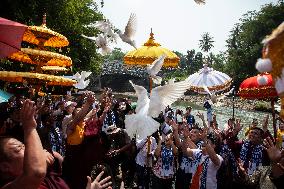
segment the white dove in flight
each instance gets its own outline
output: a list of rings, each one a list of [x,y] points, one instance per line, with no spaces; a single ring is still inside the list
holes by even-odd
[[[161,84],[162,78],[158,76],[156,76],[157,74],[160,70],[161,69],[164,62],[164,59],[167,57],[165,56],[167,55],[163,54],[150,65],[147,65],[147,69],[146,67],[147,72],[150,76],[155,84]]]
[[[78,89],[82,89],[80,90],[84,89],[89,85],[90,81],[89,79],[85,80],[83,80],[83,79],[79,81],[75,84],[73,86]]]
[[[107,37],[102,35],[98,35],[97,37],[93,36],[95,37],[89,37],[82,34],[82,37],[84,37],[91,40],[95,42],[99,49],[100,47],[101,51],[101,54],[104,55],[105,55],[111,52],[112,51],[110,47],[109,46],[107,39]]]
[[[88,78],[88,80],[84,80],[92,74],[92,72],[82,71],[80,75],[78,72],[74,75],[73,74],[72,79],[74,79],[78,82],[72,86],[76,87],[75,88],[79,89],[83,89],[87,87],[89,85],[90,81]]]
[[[165,110],[165,107],[170,105],[176,101],[179,98],[184,95],[185,91],[190,88],[191,82],[186,81],[175,82],[169,82],[169,84],[163,86],[159,86],[155,88],[151,91],[151,95],[149,100],[147,91],[144,87],[133,84],[130,80],[130,82],[134,89],[138,98],[136,110],[136,114],[126,115],[125,118],[125,123],[126,131],[130,137],[136,136],[136,139],[140,140],[144,139],[148,136],[152,135],[156,131],[157,131],[160,125],[159,123],[155,121],[152,117],[157,117],[161,112]]]
[[[216,96],[214,92],[212,94],[210,91],[207,86],[203,86],[204,90],[210,95],[211,100],[214,104],[223,99],[226,97],[231,96],[234,90],[234,87],[230,89],[231,90],[227,92],[220,95]],[[219,107],[220,105],[221,104],[223,103],[219,103]],[[217,104],[216,106],[218,106]]]
[[[73,74],[72,79],[74,79],[79,82],[80,80],[84,80],[92,74],[92,72],[84,71],[82,71],[81,74],[78,72],[74,75]]]
[[[205,0],[193,0],[198,4],[205,4],[206,3]]]
[[[117,30],[119,31],[117,32],[119,35],[122,41],[129,44],[135,48],[136,49],[137,49],[136,46],[135,41],[133,39],[134,36],[136,31],[136,24],[137,26],[136,19],[136,15],[133,13],[131,13],[131,14],[128,21],[127,25],[126,25],[124,33],[123,34],[121,30]]]
[[[105,34],[103,35],[109,36],[116,44],[117,42],[118,35],[113,31],[113,27],[112,23],[108,20],[104,21],[98,21],[94,24],[91,25]]]

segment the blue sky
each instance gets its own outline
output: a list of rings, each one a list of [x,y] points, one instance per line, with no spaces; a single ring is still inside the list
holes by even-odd
[[[199,5],[194,2],[194,0],[104,0],[105,4],[104,7],[99,9],[115,26],[115,27],[123,30],[131,13],[135,13],[137,17],[137,31],[135,37],[138,48],[148,39],[151,27],[154,32],[156,41],[166,48],[184,53],[188,50],[193,49],[199,50],[198,45],[201,35],[205,32],[209,32],[214,38],[215,43],[212,51],[216,53],[226,49],[225,42],[229,35],[229,32],[238,21],[247,11],[258,10],[264,5],[268,3],[276,3],[278,0],[206,0],[206,5]],[[125,52],[134,49],[120,41],[115,47],[119,47]]]

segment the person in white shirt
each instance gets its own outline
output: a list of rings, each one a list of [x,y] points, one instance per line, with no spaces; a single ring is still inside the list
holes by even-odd
[[[151,170],[152,165],[153,161],[152,163],[154,153],[157,147],[157,143],[155,138],[151,136],[148,137],[142,140],[136,142],[137,150],[137,155],[135,159],[136,165],[136,172],[138,180],[137,179],[138,188],[141,189],[149,189],[150,179],[150,172],[149,167]]]
[[[199,167],[197,168],[196,175],[193,176],[192,183],[190,189],[217,189],[217,180],[216,176],[217,172],[220,167],[223,160],[221,156],[217,154],[216,153],[214,149],[215,147],[215,142],[213,138],[207,138],[207,136],[208,128],[204,128],[202,133],[200,136],[201,138],[204,142],[202,148],[202,150],[198,149],[192,149],[185,146],[183,148],[184,153],[188,155],[190,157],[192,157],[199,162]]]

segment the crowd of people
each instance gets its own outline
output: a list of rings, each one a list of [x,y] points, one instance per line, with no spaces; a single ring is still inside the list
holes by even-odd
[[[251,125],[243,125],[239,119],[230,118],[225,126],[218,125],[215,114],[205,116],[198,112],[196,116],[191,114],[192,108],[188,106],[185,111],[168,107],[155,119],[161,124],[159,130],[152,135],[142,140],[129,137],[125,129],[124,119],[126,115],[135,113],[135,107],[129,98],[115,98],[110,88],[106,88],[102,94],[96,97],[94,93],[88,91],[76,96],[67,95],[55,98],[51,96],[27,98],[22,96],[9,98],[9,102],[0,103],[0,189],[18,188],[40,189],[55,189],[64,188],[79,189],[83,188],[92,189],[114,188],[163,189],[216,189],[239,188],[243,189],[272,188],[282,188],[284,184],[284,124],[284,120],[278,119],[278,134],[276,139],[270,134],[268,127],[269,116],[252,121]],[[238,134],[244,128],[247,137],[239,139]],[[197,124],[197,119],[202,120],[202,125]]]

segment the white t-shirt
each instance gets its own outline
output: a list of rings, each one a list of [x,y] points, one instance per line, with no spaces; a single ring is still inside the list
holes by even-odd
[[[217,172],[220,167],[221,163],[222,163],[223,159],[220,155],[217,154],[217,158],[218,157],[220,161],[220,165],[218,166],[217,166],[212,162],[210,158],[209,159],[207,171],[206,184],[206,188],[209,189],[217,189],[217,180],[216,176]],[[196,159],[202,152],[202,150],[196,149],[192,149],[193,153],[193,158]],[[201,159],[199,163],[200,164],[202,164],[208,155],[204,155],[202,154]]]
[[[148,148],[147,138],[136,142],[137,149],[139,150],[135,159],[136,163],[137,164],[144,167],[146,163],[146,159]],[[151,136],[150,139],[151,139],[150,152],[153,156],[155,149],[156,151],[157,145],[155,138]],[[152,158],[149,158],[149,164],[152,165]]]

